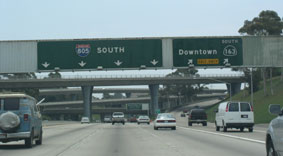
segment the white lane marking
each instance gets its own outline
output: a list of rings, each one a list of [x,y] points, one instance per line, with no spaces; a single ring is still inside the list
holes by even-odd
[[[266,133],[266,131],[256,130],[252,130],[255,132]]]
[[[258,140],[252,139],[241,137],[231,135],[223,134],[212,132],[201,130],[200,130],[189,128],[177,126],[179,128],[184,129],[188,129],[193,131],[205,133],[209,134],[222,136],[236,139],[248,141],[262,144],[265,144],[265,141]]]

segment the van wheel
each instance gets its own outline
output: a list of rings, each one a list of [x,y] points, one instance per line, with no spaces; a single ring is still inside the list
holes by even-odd
[[[224,133],[225,132],[227,132],[227,127],[225,125],[223,128]]]
[[[249,132],[253,132],[253,128],[249,128]]]
[[[32,129],[31,136],[30,137],[25,139],[25,145],[27,148],[31,148],[33,143],[33,137],[34,133]]]
[[[216,131],[220,131],[220,127],[218,126],[216,126]]]
[[[220,131],[220,128],[221,127],[217,126],[216,120],[215,123],[216,131]]]
[[[42,143],[42,133],[43,133],[41,128],[40,134],[38,140],[36,140],[36,145],[41,145]]]

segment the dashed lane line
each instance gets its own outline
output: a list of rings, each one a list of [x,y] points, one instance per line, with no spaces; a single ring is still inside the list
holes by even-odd
[[[178,126],[176,127],[183,129],[187,129],[198,132],[209,134],[221,136],[232,138],[241,140],[253,142],[263,144],[265,144],[265,141],[258,140],[252,139],[241,137],[230,135],[218,133],[208,131],[200,130],[189,128]]]

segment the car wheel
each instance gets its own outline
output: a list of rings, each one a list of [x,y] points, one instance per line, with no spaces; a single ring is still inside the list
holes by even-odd
[[[43,133],[41,128],[39,139],[37,140],[36,141],[36,145],[41,145],[42,143],[42,133]]]
[[[114,122],[112,122],[112,125],[114,125]]]
[[[277,155],[274,149],[272,141],[271,140],[268,142],[267,155],[268,156],[277,156]]]
[[[141,123],[137,122],[138,125]]]
[[[25,145],[27,148],[31,148],[33,144],[33,136],[34,134],[32,129],[31,136],[30,137],[25,139]]]
[[[240,131],[243,132],[244,130],[244,128],[240,128]]]
[[[175,130],[176,130],[176,127],[173,127],[170,129]]]
[[[220,131],[220,127],[218,126],[216,126],[216,131]]]
[[[150,122],[148,122],[148,125],[150,125]]]
[[[192,123],[190,122],[189,121],[188,126],[192,126]]]
[[[201,124],[204,126],[207,126],[207,122],[205,122]]]
[[[249,132],[253,132],[253,128],[249,128]]]
[[[124,125],[125,125],[125,122],[121,123]]]
[[[154,130],[158,130],[158,127],[154,127]]]
[[[223,132],[227,132],[227,127],[225,125],[223,128]]]

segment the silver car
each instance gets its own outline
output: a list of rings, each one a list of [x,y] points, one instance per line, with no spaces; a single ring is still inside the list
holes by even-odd
[[[137,124],[144,123],[150,124],[150,118],[147,116],[139,116],[137,120]]]
[[[280,107],[280,105],[270,105],[269,108],[269,112],[272,114],[278,115],[278,117],[277,117],[270,122],[267,132],[266,137],[266,146],[267,156],[283,156],[283,112]]]
[[[159,113],[155,121],[154,122],[154,130],[158,130],[158,128],[171,128],[172,130],[176,130],[176,120],[174,116],[172,114],[168,113],[161,113],[160,115]]]

